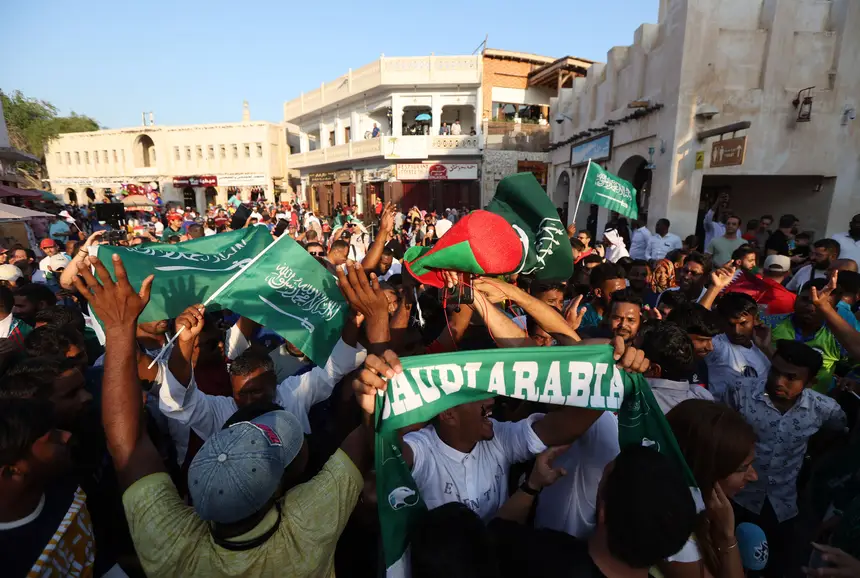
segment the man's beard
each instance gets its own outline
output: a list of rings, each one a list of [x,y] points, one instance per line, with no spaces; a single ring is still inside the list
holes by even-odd
[[[826,270],[830,267],[831,263],[831,261],[827,260],[828,261],[820,262],[813,262],[813,265],[814,269],[819,270]]]

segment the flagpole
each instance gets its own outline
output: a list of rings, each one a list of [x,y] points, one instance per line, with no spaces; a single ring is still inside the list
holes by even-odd
[[[210,304],[215,299],[229,286],[260,259],[283,238],[289,237],[288,231],[285,230],[281,235],[266,247],[257,255],[235,273],[220,287],[204,301],[203,306]],[[177,338],[185,328],[184,324],[168,341],[158,354],[147,367],[150,369],[161,359],[168,348]]]
[[[577,201],[572,221],[575,225],[576,218],[584,189],[591,163],[591,159],[589,158],[587,166],[583,178],[580,192]]]

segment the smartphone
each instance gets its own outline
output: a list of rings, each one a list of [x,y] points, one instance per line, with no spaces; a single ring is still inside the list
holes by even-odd
[[[452,305],[461,304],[469,305],[474,303],[474,295],[471,283],[471,276],[463,273],[458,273],[458,282],[456,286],[452,288],[445,288],[445,296],[447,303]]]

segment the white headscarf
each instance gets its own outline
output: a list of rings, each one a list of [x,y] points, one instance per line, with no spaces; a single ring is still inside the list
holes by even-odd
[[[604,231],[604,238],[609,242],[609,246],[605,246],[605,258],[606,260],[614,263],[624,257],[628,257],[629,253],[622,238],[616,229],[612,228],[609,228]]]

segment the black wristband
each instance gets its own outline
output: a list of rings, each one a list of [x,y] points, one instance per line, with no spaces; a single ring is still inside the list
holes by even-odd
[[[528,494],[532,496],[537,496],[541,491],[541,489],[534,489],[530,487],[527,480],[520,485],[519,489]]]

